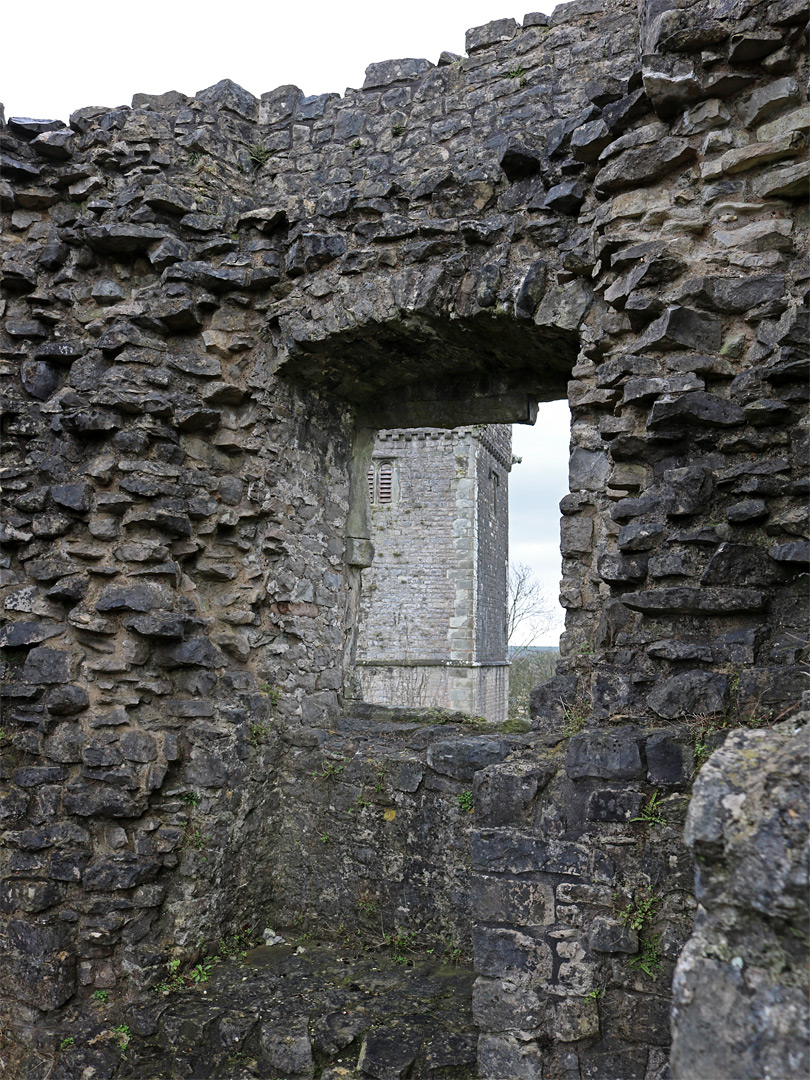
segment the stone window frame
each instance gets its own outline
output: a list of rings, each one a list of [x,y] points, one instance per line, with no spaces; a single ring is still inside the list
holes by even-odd
[[[399,487],[395,459],[387,457],[373,460],[369,468],[367,475],[368,493],[369,501],[372,506],[393,506],[398,501]]]

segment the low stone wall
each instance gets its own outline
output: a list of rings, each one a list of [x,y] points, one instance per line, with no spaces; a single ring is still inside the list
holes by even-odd
[[[531,736],[494,734],[459,723],[430,724],[429,710],[391,710],[368,708],[337,722],[337,730],[289,730],[278,771],[279,834],[272,858],[270,915],[274,926],[301,927],[322,935],[341,926],[371,941],[398,934],[410,935],[423,947],[455,949],[470,957],[474,901],[471,886],[470,838],[473,828],[473,777],[479,769],[504,759],[533,740]]]
[[[473,842],[476,991],[475,1016],[480,1028],[479,1067],[483,1077],[611,1077],[640,1080],[665,1077],[669,1034],[669,988],[675,960],[690,931],[694,909],[691,860],[681,837],[692,771],[691,734],[682,727],[653,728],[625,724],[610,729],[587,727],[571,736],[538,733],[531,744],[505,762],[482,769],[475,777],[475,830]]]
[[[357,664],[357,672],[364,702],[385,704],[392,701],[401,706],[423,707],[438,702],[447,702],[447,708],[483,718],[495,724],[502,724],[507,720],[509,684],[509,667],[507,663],[495,664],[472,663],[468,664],[423,664],[405,661],[389,664],[362,661]]]

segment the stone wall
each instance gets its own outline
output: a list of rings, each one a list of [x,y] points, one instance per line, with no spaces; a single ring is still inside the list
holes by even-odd
[[[3,923],[9,1039],[47,1056],[58,1044],[65,1002],[82,1009],[99,988],[124,1008],[186,944],[219,936],[232,919],[261,920],[280,836],[292,836],[296,785],[280,774],[288,732],[335,723],[350,666],[364,534],[351,531],[359,430],[527,421],[534,401],[568,396],[573,415],[569,495],[562,501],[563,602],[568,612],[559,680],[534,695],[538,735],[567,751],[544,802],[518,776],[505,782],[502,858],[484,835],[473,851],[482,877],[517,877],[526,850],[531,886],[481,917],[480,977],[527,989],[528,1012],[514,999],[506,1016],[481,997],[481,1073],[536,1076],[551,1062],[563,1076],[598,1076],[609,1044],[629,1078],[664,1069],[663,982],[636,984],[584,935],[582,919],[601,916],[612,936],[625,902],[601,894],[604,838],[628,857],[620,872],[663,898],[678,930],[662,954],[672,964],[687,911],[683,850],[672,833],[664,878],[623,794],[627,779],[652,817],[661,791],[667,830],[686,806],[687,776],[650,771],[655,738],[685,744],[684,730],[768,722],[789,714],[800,697],[806,636],[807,161],[807,5],[799,0],[655,3],[576,0],[547,16],[500,20],[469,32],[466,57],[372,64],[362,90],[310,98],[287,86],[256,98],[227,80],[190,97],[137,95],[131,109],[81,108],[64,124],[11,119],[1,130],[2,308],[3,654]]]
[[[810,1068],[808,942],[808,820],[810,757],[806,711],[768,731],[736,731],[700,772],[686,823],[686,842],[697,858],[696,894],[699,907],[693,933],[679,958],[674,983],[672,1075],[680,1079],[707,1080],[721,1074],[735,1080],[764,1076],[800,1076]]]
[[[470,958],[474,901],[471,885],[470,835],[473,828],[473,777],[480,768],[506,759],[515,749],[533,741],[530,735],[487,734],[485,723],[475,728],[456,722],[435,725],[435,711],[360,706],[350,711],[335,731],[301,730],[287,736],[278,779],[279,800],[296,806],[296,814],[285,815],[272,874],[272,925],[294,928],[303,924],[309,932],[335,931],[339,925],[367,941],[379,942],[386,934],[412,935],[415,943],[441,951],[453,946]]]

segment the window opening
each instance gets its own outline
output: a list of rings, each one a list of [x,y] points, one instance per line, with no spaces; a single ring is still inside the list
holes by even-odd
[[[389,504],[393,503],[394,489],[394,465],[389,461],[373,462],[367,473],[369,500],[372,505]]]
[[[390,503],[392,500],[393,482],[393,469],[390,463],[384,463],[380,465],[378,477],[378,502],[383,503]]]

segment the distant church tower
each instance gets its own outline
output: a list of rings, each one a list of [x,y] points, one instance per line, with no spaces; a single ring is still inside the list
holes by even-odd
[[[449,430],[432,428],[379,431],[367,480],[374,562],[363,571],[356,668],[365,701],[389,705],[436,706],[481,715],[496,723],[506,720],[508,691],[507,610],[508,478],[511,467],[511,426],[481,425]]]

